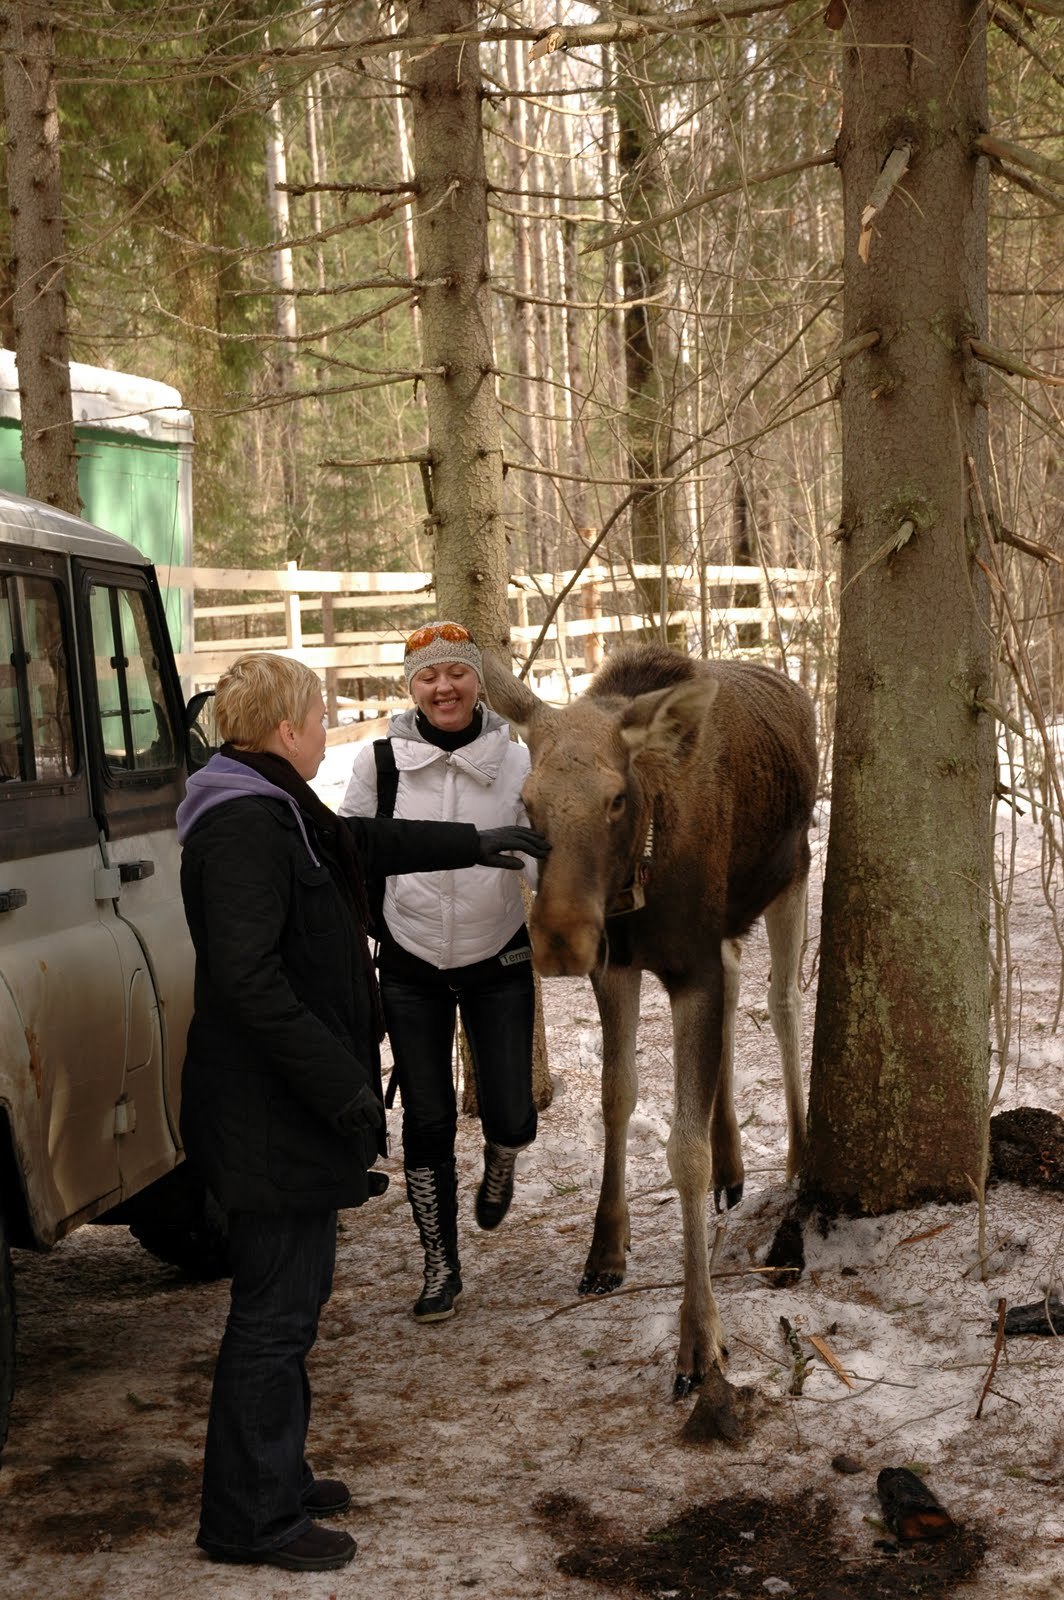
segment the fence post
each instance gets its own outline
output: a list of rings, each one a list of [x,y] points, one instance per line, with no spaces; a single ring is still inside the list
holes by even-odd
[[[298,652],[302,650],[302,629],[299,590],[286,590],[285,603],[286,646],[289,651]],[[294,573],[298,571],[298,562],[290,559],[287,563],[287,572]]]
[[[594,621],[601,616],[601,605],[599,580],[604,570],[600,562],[594,558],[587,564],[587,581],[582,588],[582,615],[585,620]],[[593,672],[601,665],[604,658],[603,638],[600,632],[589,632],[584,638],[584,665],[587,672]]]
[[[325,698],[328,727],[338,727],[338,700],[337,691],[338,673],[335,667],[327,666],[325,670]],[[329,593],[321,596],[323,635],[323,644],[327,647],[335,646],[335,635],[334,596]]]

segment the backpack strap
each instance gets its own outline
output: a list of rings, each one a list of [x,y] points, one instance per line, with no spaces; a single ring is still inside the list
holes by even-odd
[[[398,774],[392,741],[386,737],[373,741],[377,786],[377,806],[375,814],[376,818],[391,818],[394,814],[398,785]],[[379,948],[380,932],[383,923],[384,879],[375,879],[368,885],[372,934],[376,953]],[[384,1102],[387,1109],[392,1108],[398,1085],[394,1066],[386,1087]]]
[[[374,740],[373,745],[377,784],[377,802],[376,817],[391,818],[394,814],[399,779],[392,742],[389,737]]]

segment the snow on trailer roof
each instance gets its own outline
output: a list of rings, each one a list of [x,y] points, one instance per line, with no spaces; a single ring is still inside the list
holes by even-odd
[[[76,424],[103,428],[149,440],[174,444],[191,443],[194,435],[191,413],[185,408],[179,390],[155,380],[72,362],[70,369],[74,420]],[[0,349],[0,416],[20,421],[21,411],[15,353]]]
[[[0,545],[19,544],[62,554],[71,554],[86,558],[98,558],[144,566],[150,565],[149,559],[131,543],[80,518],[54,507],[11,492],[0,490]]]

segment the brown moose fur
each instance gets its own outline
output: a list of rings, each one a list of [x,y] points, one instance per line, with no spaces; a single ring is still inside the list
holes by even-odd
[[[641,972],[656,973],[669,994],[673,1018],[676,1096],[667,1156],[683,1213],[685,1271],[675,1392],[684,1393],[722,1358],[721,1326],[710,1283],[705,1199],[710,1184],[733,1205],[742,1194],[743,1164],[732,1094],[732,1063],[741,935],[764,913],[772,958],[768,1008],[781,1052],[790,1137],[789,1176],[797,1169],[806,1130],[799,1055],[799,962],[804,938],[809,827],[817,777],[814,712],[807,694],[782,674],[748,662],[697,662],[659,645],[621,649],[610,656],[583,697],[560,709],[546,706],[496,658],[484,661],[490,702],[527,738],[533,766],[523,792],[530,819],[551,841],[530,923],[535,963],[543,975],[590,973],[602,1021],[605,1148],[602,1187],[581,1293],[605,1293],[622,1283],[630,1229],[624,1177],[627,1129],[637,1096],[635,1053]],[[644,854],[651,820],[654,825],[644,906],[620,914]]]

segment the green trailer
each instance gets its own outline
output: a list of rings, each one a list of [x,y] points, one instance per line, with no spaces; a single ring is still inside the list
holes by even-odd
[[[70,371],[82,516],[97,526],[125,538],[155,564],[163,590],[170,633],[178,655],[192,636],[191,595],[166,586],[169,568],[192,565],[192,492],[191,487],[192,419],[176,389],[158,381],[71,362]],[[14,353],[0,349],[0,489],[25,495],[18,382]]]

